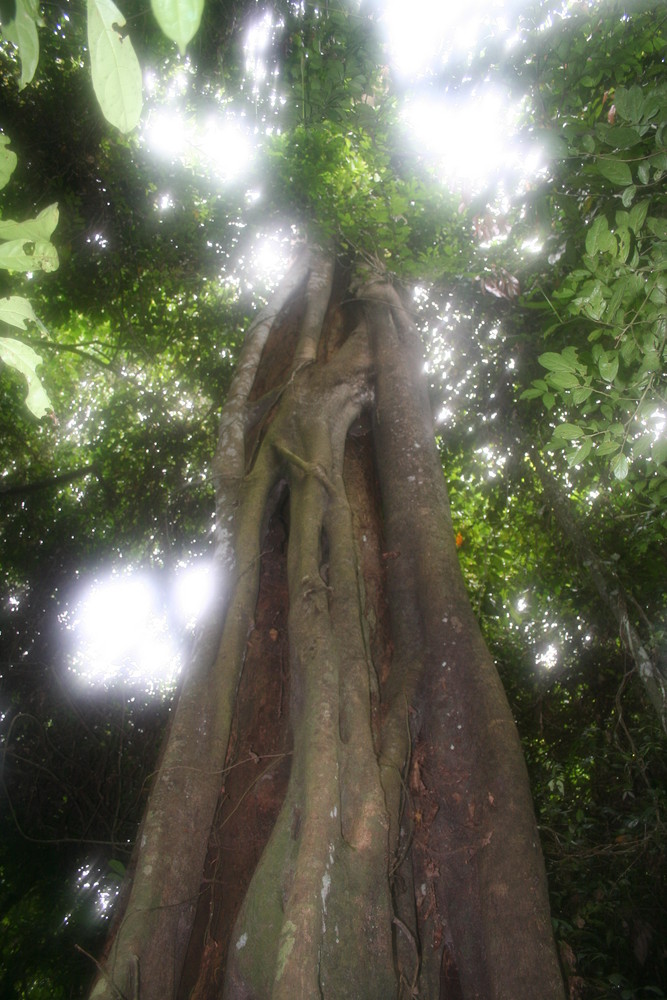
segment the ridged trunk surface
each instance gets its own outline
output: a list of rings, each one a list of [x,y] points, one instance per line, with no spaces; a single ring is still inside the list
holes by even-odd
[[[385,1000],[418,996],[432,1000],[563,1000],[564,993],[551,933],[544,869],[518,737],[502,687],[471,610],[460,573],[440,459],[436,450],[418,335],[396,291],[381,276],[351,290],[345,274],[323,253],[304,254],[250,331],[223,415],[215,463],[221,596],[215,619],[204,632],[187,676],[140,836],[128,901],[91,997],[194,1000]]]

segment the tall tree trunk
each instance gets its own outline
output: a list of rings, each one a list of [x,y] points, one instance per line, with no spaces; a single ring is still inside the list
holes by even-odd
[[[303,256],[249,334],[223,415],[215,466],[221,581],[217,619],[203,635],[186,679],[140,836],[134,880],[123,916],[92,997],[191,998],[235,1000],[416,997],[474,1000],[563,1000],[563,989],[551,933],[544,871],[521,748],[504,692],[475,620],[462,581],[424,381],[419,337],[396,291],[381,276],[352,292],[326,254]]]

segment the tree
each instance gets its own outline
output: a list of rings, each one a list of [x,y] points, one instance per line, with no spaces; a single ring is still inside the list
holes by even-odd
[[[442,985],[465,996],[561,996],[563,990],[551,934],[545,883],[527,780],[516,731],[497,673],[476,625],[462,582],[423,377],[417,334],[396,291],[382,274],[370,274],[353,299],[340,283],[332,301],[333,264],[327,254],[301,260],[247,336],[223,415],[215,465],[221,587],[228,591],[224,630],[218,645],[220,609],[190,668],[143,825],[131,893],[94,997],[131,994],[133,980],[148,997],[178,994],[183,966],[195,961],[195,992],[208,996],[224,978],[226,996],[373,996],[438,994]],[[252,759],[263,768],[242,799],[245,817],[260,811],[265,841],[259,859],[224,838],[224,827],[241,803],[227,798],[225,774]],[[210,915],[188,948],[192,923]],[[208,845],[207,890],[200,890]]]
[[[109,974],[125,993],[166,995],[171,982],[204,995],[217,989],[224,968],[228,995],[267,994],[278,972],[277,992],[427,995],[561,995],[525,773],[509,708],[465,597],[423,378],[421,356],[400,279],[427,274],[446,288],[461,271],[500,297],[513,295],[516,259],[501,246],[471,254],[463,227],[471,222],[483,236],[497,223],[437,192],[401,155],[390,113],[393,98],[369,46],[366,24],[335,10],[302,16],[286,9],[280,64],[291,85],[288,126],[269,146],[271,205],[296,212],[310,247],[249,332],[227,400],[213,476],[217,492],[220,604],[194,655],[138,843],[132,893],[124,905],[96,996],[111,992]],[[63,275],[58,305],[67,334],[89,336],[85,323],[68,315],[68,303],[84,301],[104,341],[101,365],[122,370],[124,351],[157,356],[157,342],[168,330],[164,379],[188,367],[183,344],[200,322],[196,223],[157,243],[149,225],[139,226],[142,174],[133,192],[124,186],[116,233],[143,273],[132,272],[127,254],[99,254],[96,288]],[[127,389],[118,377],[105,412],[116,416],[93,441],[96,451],[52,475],[54,487],[91,464],[99,494],[106,494],[105,531],[133,539],[134,519],[117,454],[141,468],[133,441],[178,455],[150,465],[147,499],[159,501],[161,463],[170,480],[183,452],[177,436],[149,438],[136,419],[121,416]],[[614,382],[612,351],[582,359],[565,340],[559,368],[542,351],[550,331],[529,327],[540,281],[551,300],[553,274],[544,267],[522,300],[526,354],[521,378],[531,380],[538,357],[550,375],[528,392],[556,411],[558,425],[574,428],[564,370],[585,391],[599,375]],[[565,173],[569,189],[593,218],[562,210],[552,240],[568,237],[575,257],[590,240],[583,235],[602,209],[612,218],[614,194],[593,170],[593,191],[584,190],[577,165]],[[639,396],[658,382],[645,338],[630,382]],[[114,154],[93,155],[87,188],[106,205],[104,178]],[[659,259],[659,233],[642,245],[644,258],[620,261],[632,271]],[[559,178],[552,175],[529,209],[539,215],[549,198],[559,205]],[[213,400],[221,396],[208,364],[216,355],[209,345],[196,358]],[[485,533],[477,554],[495,546],[494,530],[471,521],[462,545]],[[564,30],[569,67],[586,30]],[[26,518],[17,514],[15,567],[21,565]],[[224,35],[219,27],[199,53],[202,68]],[[612,442],[611,415],[585,429]],[[639,237],[651,215],[615,223]],[[650,336],[657,320],[653,300],[640,316]],[[550,436],[553,427],[534,418],[534,437]],[[648,182],[657,184],[660,166],[653,153],[649,171]],[[619,240],[605,237],[604,252],[618,257]],[[659,480],[649,468],[650,494],[659,500]],[[448,454],[444,474],[455,479],[456,458]],[[650,123],[640,137],[648,144],[660,132]],[[211,301],[213,312],[228,317],[228,303]],[[645,129],[643,98],[633,127]],[[163,961],[173,950],[182,975]],[[230,204],[222,227],[238,224]],[[494,355],[480,335],[474,351]],[[120,326],[116,335],[105,330],[110,315]],[[611,409],[625,406],[620,384]],[[511,231],[521,237],[521,210]],[[181,921],[194,920],[190,941]],[[583,62],[600,53],[586,45]],[[19,496],[20,479],[6,496]]]

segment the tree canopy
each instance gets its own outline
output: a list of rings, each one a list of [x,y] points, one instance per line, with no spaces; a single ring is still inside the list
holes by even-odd
[[[419,18],[421,59],[400,62],[390,3],[169,3],[52,5],[16,0],[0,9],[0,198],[0,414],[2,761],[4,804],[0,853],[0,980],[5,996],[33,998],[82,995],[128,859],[194,619],[182,595],[210,554],[213,499],[210,468],[220,411],[249,322],[302,243],[331,247],[362,283],[367,269],[383,268],[409,296],[423,337],[439,446],[451,498],[457,546],[471,598],[511,699],[527,757],[549,874],[555,925],[571,997],[660,997],[667,993],[666,914],[657,886],[664,876],[665,740],[667,675],[664,506],[667,495],[666,306],[667,14],[658,3],[534,3],[481,10],[476,26],[440,23],[435,9]],[[113,608],[118,589],[135,600]]]

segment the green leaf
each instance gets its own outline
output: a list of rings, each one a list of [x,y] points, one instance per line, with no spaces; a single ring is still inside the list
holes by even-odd
[[[614,95],[614,101],[618,114],[627,121],[634,122],[639,122],[642,114],[642,107],[644,103],[644,94],[639,86],[634,86],[629,89],[621,88],[617,88]]]
[[[0,320],[9,325],[25,330],[27,321],[37,322],[32,305],[29,300],[19,296],[11,296],[6,298],[0,299]]]
[[[605,158],[606,159],[599,158],[597,162],[597,167],[602,176],[618,186],[626,187],[632,183],[632,174],[627,162],[619,159]]]
[[[567,141],[563,136],[559,135],[552,129],[542,129],[536,132],[537,139],[540,145],[544,150],[547,157],[555,160],[562,159],[568,156],[569,148]]]
[[[625,149],[630,148],[640,142],[641,138],[637,130],[630,127],[617,126],[610,128],[601,128],[599,132],[599,137],[605,144],[620,149]]]
[[[574,372],[576,369],[575,362],[554,352],[546,352],[538,357],[538,362],[546,369],[553,372]]]
[[[576,297],[572,304],[572,308],[582,311],[589,317],[596,320],[601,318],[606,308],[605,292],[606,288],[600,281],[586,283],[583,290],[586,294]],[[617,248],[616,238],[612,236],[612,240],[614,251],[614,255]]]
[[[25,377],[28,385],[28,393],[25,401],[28,408],[37,418],[43,417],[48,411],[54,409],[34,369],[42,362],[42,358],[31,347],[11,338],[0,338],[0,359]]]
[[[608,222],[604,215],[600,215],[595,219],[587,233],[586,238],[586,252],[592,257],[600,252],[609,251],[615,254],[616,248],[616,242],[613,236],[609,230]]]
[[[583,436],[584,432],[582,428],[571,423],[566,422],[557,426],[553,433],[553,437],[555,438],[571,440],[579,438]]]
[[[585,401],[589,397],[592,392],[592,388],[588,386],[580,386],[573,389],[572,396],[573,402],[578,405]]]
[[[571,365],[572,369],[580,372],[586,368],[578,361],[577,352],[577,348],[573,346],[566,346],[561,352],[562,359]]]
[[[111,0],[87,0],[88,20],[88,34],[93,86],[105,118],[122,132],[128,132],[138,125],[142,108],[142,79],[141,68],[129,38],[123,29],[126,23],[125,18]]]
[[[629,465],[628,461],[625,455],[620,453],[611,460],[610,466],[614,475],[618,480],[622,480],[626,478],[628,473]]]
[[[0,134],[0,189],[5,187],[17,165],[17,155],[11,150],[6,148],[10,142],[9,136]]]
[[[619,447],[618,442],[610,440],[605,440],[597,445],[596,451],[599,456],[604,456],[618,451]]]
[[[651,371],[660,371],[662,367],[662,361],[659,353],[655,350],[649,350],[645,355],[637,375],[640,376]]]
[[[17,47],[21,63],[21,71],[19,83],[19,90],[21,90],[32,80],[39,61],[39,42],[36,23],[32,6],[27,0],[16,0],[16,11],[14,19],[7,24],[3,24],[2,29],[5,38]]]
[[[528,400],[537,398],[543,396],[543,389],[539,388],[530,388],[525,390],[522,393],[519,398],[521,400]]]
[[[647,226],[652,233],[662,239],[667,239],[667,219],[649,217],[646,221]]]
[[[667,438],[661,438],[654,442],[651,451],[651,457],[657,465],[661,465],[667,461]]]
[[[662,174],[667,168],[667,152],[660,151],[651,155],[650,162],[654,172],[654,181],[660,178]],[[655,141],[658,141],[657,136]]]
[[[45,22],[40,13],[40,0],[25,0],[28,12],[38,26],[44,26]]]
[[[601,377],[607,382],[612,383],[618,371],[619,363],[618,355],[613,355],[607,359],[600,359],[598,365]]]
[[[185,53],[186,46],[196,33],[199,27],[204,6],[204,0],[151,0],[151,6],[155,17],[164,34],[178,45],[181,54]]]
[[[584,75],[579,81],[581,85],[587,88],[596,87],[602,77],[602,73],[597,72],[593,75]]]
[[[636,185],[632,184],[623,191],[622,196],[622,203],[625,207],[629,207],[634,199],[637,190]]]
[[[629,214],[628,227],[638,234],[641,230],[645,222],[650,202],[647,198],[634,206]]]
[[[543,396],[543,404],[548,411],[552,410],[555,404],[555,396],[550,393],[545,393]]]
[[[650,167],[648,162],[644,161],[639,164],[638,169],[638,176],[640,183],[644,185],[648,184],[650,175]]]
[[[21,239],[6,242],[0,245],[0,268],[12,271],[28,271],[41,270],[48,272],[56,270],[59,264],[57,252],[54,246],[46,241],[33,241]]]
[[[633,458],[638,458],[644,456],[650,451],[653,440],[652,433],[648,432],[643,434],[639,439],[633,441],[631,446]]]
[[[548,378],[550,386],[558,390],[574,389],[580,387],[580,383],[578,378],[573,372],[564,371],[550,374]]]
[[[566,458],[569,466],[571,467],[579,464],[585,460],[591,452],[592,446],[592,442],[590,439],[586,439],[577,449],[566,454]]]
[[[51,236],[57,225],[59,216],[57,203],[53,203],[42,211],[35,219],[19,223],[12,220],[0,221],[0,239],[13,240],[42,241],[49,241]]]

